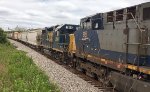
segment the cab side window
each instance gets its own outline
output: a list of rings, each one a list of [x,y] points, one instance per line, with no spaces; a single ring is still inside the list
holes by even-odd
[[[98,18],[97,19],[93,19],[92,22],[92,29],[94,30],[103,29],[102,23],[102,19]]]
[[[85,22],[84,25],[85,23],[85,28],[88,29],[92,28],[91,27],[91,22],[89,17]]]

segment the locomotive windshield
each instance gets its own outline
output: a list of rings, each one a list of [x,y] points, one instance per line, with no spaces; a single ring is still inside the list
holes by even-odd
[[[91,18],[89,17],[87,18],[85,18],[81,19],[81,23],[80,24],[82,29],[91,29]]]
[[[101,14],[97,14],[95,15],[81,19],[80,25],[81,27],[81,29],[86,30],[92,29],[93,30],[103,29],[103,17],[102,19]]]

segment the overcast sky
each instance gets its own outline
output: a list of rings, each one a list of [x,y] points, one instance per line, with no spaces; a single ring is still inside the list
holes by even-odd
[[[129,6],[135,5],[141,3],[150,1],[150,0],[0,0],[0,27],[6,28],[8,27],[13,28],[17,26],[17,25],[22,27],[33,28],[37,28],[59,24],[69,23],[74,24],[79,24],[80,19],[83,17],[97,13],[102,12],[104,12],[116,9],[123,8]]]

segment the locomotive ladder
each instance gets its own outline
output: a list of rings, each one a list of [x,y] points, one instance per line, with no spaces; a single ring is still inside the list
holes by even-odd
[[[138,66],[139,66],[139,59],[140,59],[140,55],[141,53],[140,53],[140,50],[141,48],[140,47],[141,45],[143,45],[143,40],[142,39],[143,39],[143,31],[145,31],[145,30],[141,29],[140,25],[138,23],[134,16],[132,13],[127,13],[127,14],[130,14],[132,16],[132,18],[134,20],[134,22],[136,25],[139,31],[140,31],[140,40],[139,40],[139,43],[128,43],[129,42],[129,32],[128,32],[128,34],[127,34],[127,42],[126,45],[127,45],[127,47],[126,47],[126,62],[127,62],[127,54],[128,54],[128,45],[131,45],[132,44],[132,45],[138,45]],[[126,25],[127,25],[127,20],[126,20]],[[127,27],[128,28],[128,27]],[[129,31],[129,30],[128,30]],[[135,63],[135,62],[134,63]]]
[[[134,16],[132,13],[127,13],[127,14],[130,14],[132,16],[132,18],[134,21],[135,24],[135,23],[139,31],[140,31],[140,35],[139,36],[140,36],[139,43],[128,43],[129,40],[129,31],[127,36],[127,44],[126,45],[127,45],[127,48],[126,48],[126,62],[127,62],[127,54],[128,54],[128,45],[132,44],[132,45],[138,45],[138,67],[139,67],[139,62],[140,62],[140,55],[142,54],[140,52],[141,51],[141,45],[147,45],[147,44],[143,44],[143,31],[145,31],[145,29],[142,29],[138,23]],[[135,81],[133,82],[132,86],[130,87],[129,92],[130,92],[134,84],[135,84]],[[138,74],[138,76],[141,74],[141,72]],[[126,25],[127,25],[127,22],[126,22]],[[135,61],[134,61],[135,64]],[[127,21],[127,20],[126,20]],[[137,78],[136,78],[137,79]],[[126,88],[126,87],[125,88]]]

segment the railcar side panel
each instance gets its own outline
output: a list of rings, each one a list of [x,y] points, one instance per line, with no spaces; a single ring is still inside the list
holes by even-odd
[[[34,30],[29,30],[27,36],[27,40],[28,38],[27,42],[33,45],[37,45],[37,39],[38,33],[40,33],[42,29],[32,29]]]

